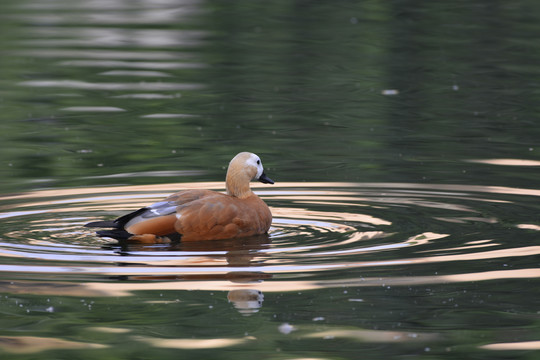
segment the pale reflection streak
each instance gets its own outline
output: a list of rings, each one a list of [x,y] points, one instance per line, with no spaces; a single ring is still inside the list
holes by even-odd
[[[181,349],[199,349],[222,348],[240,345],[250,341],[256,340],[256,338],[251,336],[241,338],[225,338],[203,339],[195,339],[191,338],[181,339],[169,339],[146,337],[134,337],[133,340],[147,343],[155,347]]]
[[[121,108],[108,106],[73,106],[71,107],[67,107],[59,109],[59,110],[63,111],[82,112],[123,112],[127,110]]]
[[[89,330],[105,333],[116,334],[118,334],[128,333],[132,330],[125,328],[114,327],[110,327],[100,326],[102,327],[95,326],[97,327],[91,327],[86,329]]]
[[[519,224],[515,227],[522,229],[533,230],[540,231],[540,227],[539,225],[529,224]]]
[[[150,77],[150,78],[154,77],[158,78],[160,77],[165,78],[174,76],[171,74],[160,71],[140,70],[112,70],[108,71],[102,72],[97,75],[104,76],[112,76],[112,77],[116,76],[123,77],[123,76],[130,77]]]
[[[133,94],[130,94],[111,96],[111,98],[118,98],[139,99],[150,100],[161,99],[173,99],[179,97],[179,94],[171,95],[162,94],[156,93],[137,93]]]
[[[463,224],[469,222],[480,222],[492,224],[498,223],[498,220],[495,218],[470,217],[434,217],[434,219],[451,223],[456,223]]]
[[[497,243],[490,243],[488,244],[469,245],[460,247],[446,248],[434,249],[421,251],[418,253],[424,253],[437,252],[439,253],[447,251],[458,251],[474,249],[480,248],[491,247],[501,245]]]
[[[142,115],[139,117],[144,118],[150,118],[154,119],[159,118],[163,119],[172,118],[194,118],[199,116],[197,115],[190,114],[176,113],[153,113],[155,114]]]
[[[95,10],[101,12],[105,10],[109,11],[116,10],[133,10],[135,3],[137,9],[143,10],[162,9],[168,9],[181,6],[182,8],[194,6],[194,5],[200,3],[196,0],[164,0],[154,1],[150,0],[138,1],[136,3],[117,0],[87,0],[83,2],[62,1],[58,1],[36,2],[32,2],[16,4],[19,9],[34,10],[66,10],[67,4],[69,9],[79,11]]]
[[[145,48],[168,47],[172,48],[202,45],[202,38],[208,35],[205,31],[200,31],[150,29],[103,28],[99,27],[84,28],[80,27],[72,27],[69,32],[72,38],[65,38],[66,29],[62,27],[58,28],[50,26],[46,28],[40,28],[39,32],[35,34],[36,39],[22,41],[23,44],[30,48],[41,47],[55,48],[60,47],[110,47],[119,48],[127,45],[138,48]]]
[[[88,0],[83,2],[61,1],[52,1],[16,4],[25,11],[17,14],[17,18],[33,24],[35,23],[61,26],[66,25],[73,28],[73,24],[94,26],[107,24],[114,25],[143,25],[190,23],[196,16],[205,12],[198,1],[186,0],[169,0],[151,1],[147,0],[134,2],[117,1]]]
[[[72,13],[68,16],[61,14],[57,15],[52,13],[44,14],[19,16],[23,20],[32,23],[45,23],[58,25],[78,23],[79,24],[98,25],[102,24],[109,25],[142,25],[169,24],[181,22],[189,23],[193,16],[201,13],[200,9],[190,9],[183,7],[179,9],[146,9],[138,11],[113,11],[109,10],[105,12],[101,9],[95,13],[88,12]]]
[[[124,69],[129,68],[141,69],[162,70],[192,69],[208,68],[208,65],[202,63],[186,62],[153,62],[131,61],[107,60],[71,60],[59,63],[60,66],[92,67],[120,68]]]
[[[345,338],[372,343],[389,343],[400,342],[423,341],[432,341],[440,338],[440,334],[428,333],[394,331],[372,330],[350,330],[337,329],[333,330],[319,331],[300,336],[303,338],[318,338],[322,339]]]
[[[540,341],[528,341],[524,342],[519,342],[497,343],[489,344],[480,346],[481,349],[494,350],[515,350],[513,351],[520,350],[540,350]]]
[[[540,161],[533,160],[517,159],[506,159],[503,158],[499,159],[480,159],[464,160],[467,162],[485,164],[491,165],[510,166],[528,166],[533,167],[540,166]]]
[[[74,89],[97,90],[101,90],[114,91],[119,90],[142,91],[150,91],[192,90],[198,90],[206,87],[202,84],[190,83],[154,82],[112,83],[113,82],[101,83],[91,82],[76,80],[31,80],[18,83],[18,85],[40,88],[65,88]]]
[[[129,51],[109,50],[91,49],[93,50],[70,49],[35,49],[31,50],[19,51],[20,55],[36,57],[63,59],[70,58],[99,59],[104,59],[105,62],[113,59],[120,60],[172,60],[177,61],[180,59],[193,59],[194,55],[185,52],[165,51]]]
[[[31,211],[15,211],[4,213],[0,213],[0,219],[4,219],[6,218],[23,216],[30,215],[40,214],[50,212],[47,210],[35,210]]]
[[[44,295],[97,297],[108,296],[130,296],[139,291],[177,291],[182,290],[227,291],[242,289],[256,289],[264,293],[271,292],[306,291],[331,288],[358,287],[404,286],[441,284],[500,280],[505,279],[523,279],[540,278],[540,269],[532,268],[530,269],[505,270],[449,275],[419,276],[411,277],[387,277],[361,278],[345,280],[281,280],[277,279],[258,283],[232,283],[228,280],[178,281],[130,282],[83,282],[79,283],[69,282],[50,282],[8,281],[0,282],[3,291],[7,293]]]
[[[102,349],[110,347],[102,344],[93,343],[75,342],[56,338],[46,337],[24,336],[0,336],[0,349],[7,352],[17,354],[29,354],[56,349],[68,349],[79,350]]]

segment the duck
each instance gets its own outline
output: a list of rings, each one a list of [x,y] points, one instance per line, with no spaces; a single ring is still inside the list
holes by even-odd
[[[229,163],[226,175],[226,193],[203,189],[191,189],[177,192],[160,201],[122,216],[112,221],[102,221],[90,222],[84,226],[92,228],[98,227],[111,229],[97,231],[96,234],[101,237],[110,237],[117,240],[144,244],[168,243],[176,241],[188,242],[195,241],[232,239],[267,234],[272,222],[272,214],[266,203],[250,189],[250,183],[253,179],[266,184],[274,184],[273,180],[266,175],[260,157],[252,152],[239,152]]]

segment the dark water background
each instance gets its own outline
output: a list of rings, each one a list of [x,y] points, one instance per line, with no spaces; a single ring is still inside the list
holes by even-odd
[[[0,5],[0,289],[0,356],[12,359],[138,359],[161,358],[242,359],[288,359],[427,358],[537,359],[540,351],[540,179],[540,3],[533,1],[242,1],[125,1],[3,0]],[[254,188],[271,207],[275,218],[269,237],[204,244],[124,248],[97,237],[81,226],[88,221],[115,217],[186,187],[221,189],[227,162],[239,151],[257,152],[276,185]]]

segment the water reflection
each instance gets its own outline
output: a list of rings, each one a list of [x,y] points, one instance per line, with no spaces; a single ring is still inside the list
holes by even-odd
[[[505,234],[537,228],[523,223],[523,212],[515,222],[515,226],[507,228],[508,216],[515,205],[525,206],[517,196],[537,196],[538,190],[461,186],[401,184],[375,184],[311,183],[288,183],[272,190],[262,190],[255,184],[254,189],[271,207],[274,219],[270,234],[251,238],[144,246],[135,244],[122,244],[97,238],[81,225],[95,219],[113,218],[127,210],[143,206],[179,189],[198,188],[222,189],[223,183],[183,183],[159,185],[46,190],[0,197],[1,217],[11,222],[0,243],[0,269],[7,277],[24,279],[30,274],[55,274],[65,278],[89,276],[131,280],[127,283],[103,283],[97,280],[69,285],[62,281],[45,284],[22,281],[6,284],[10,292],[73,294],[99,296],[126,296],[138,291],[167,290],[219,290],[229,292],[231,301],[242,311],[254,311],[259,300],[250,300],[253,294],[288,291],[311,290],[343,287],[399,286],[540,277],[540,269],[527,267],[519,268],[505,266],[511,259],[526,259],[538,256],[540,247],[529,244],[514,244],[507,241]],[[472,264],[467,272],[454,271],[446,265],[465,262]],[[483,237],[476,230],[478,226],[489,226],[492,238]],[[445,269],[437,274],[426,274],[424,265]],[[423,214],[421,218],[402,215],[404,210]],[[483,216],[459,216],[460,213],[482,213]],[[499,218],[501,211],[506,215],[504,225]],[[397,276],[405,266],[410,270]],[[435,209],[425,213],[424,208]],[[431,228],[439,231],[424,231]]]
[[[100,344],[70,341],[56,338],[28,336],[0,336],[0,349],[9,353],[16,354],[28,354],[37,353],[49,350],[60,349],[73,349],[80,350],[101,349],[108,348],[108,346]]]
[[[177,61],[181,59],[189,59],[193,60],[194,56],[186,52],[172,51],[145,51],[97,49],[88,50],[80,49],[33,49],[29,50],[21,50],[20,54],[24,56],[29,56],[41,58],[66,59],[67,58],[78,58],[85,59],[80,61],[88,61],[87,59],[101,59],[105,61],[116,60],[161,60]],[[88,66],[97,66],[94,62],[86,64]],[[156,62],[156,69],[160,68],[158,64],[162,64]],[[115,67],[119,63],[112,63]],[[153,69],[155,67],[145,67]],[[74,62],[79,60],[70,60]]]
[[[177,22],[189,23],[193,16],[201,13],[199,2],[191,0],[183,0],[139,1],[135,4],[117,0],[111,1],[94,0],[81,2],[73,2],[58,0],[44,3],[36,2],[24,3],[19,5],[21,9],[28,10],[22,18],[29,23],[64,24],[82,24],[103,25],[110,24],[114,25],[157,24],[173,24]],[[67,8],[71,16],[64,15]],[[35,11],[34,15],[29,11]]]
[[[480,346],[480,348],[490,350],[505,350],[507,351],[512,350],[516,351],[517,350],[540,350],[540,341],[528,341],[524,342],[516,342],[496,343],[484,345]]]
[[[315,338],[327,340],[327,339],[344,338],[365,342],[386,343],[421,341],[433,341],[438,339],[441,335],[436,334],[409,332],[362,330],[350,330],[337,329],[331,330],[309,333],[303,337],[307,338]]]
[[[256,339],[253,337],[247,337],[235,339],[233,338],[198,339],[187,338],[185,339],[168,339],[144,337],[138,337],[133,340],[148,343],[155,347],[162,348],[185,349],[207,349],[222,348],[240,345],[254,340]]]
[[[259,290],[251,289],[236,289],[228,292],[227,297],[229,301],[233,303],[235,307],[238,311],[244,315],[250,315],[258,312],[263,303],[264,297],[263,293]]]
[[[472,186],[406,184],[322,183],[284,183],[270,189],[254,184],[254,190],[270,205],[274,218],[270,234],[250,238],[157,245],[126,244],[99,238],[82,225],[93,220],[115,218],[129,210],[151,203],[181,189],[196,188],[224,190],[222,182],[41,190],[0,197],[0,216],[4,222],[4,232],[0,236],[0,288],[11,297],[99,299],[115,302],[131,301],[142,296],[147,306],[190,308],[194,303],[205,302],[210,294],[221,294],[231,311],[244,319],[262,316],[275,307],[277,297],[290,294],[307,307],[313,294],[331,294],[342,298],[341,306],[367,310],[376,301],[368,295],[376,289],[408,293],[413,289],[427,289],[443,285],[464,288],[471,284],[539,279],[540,271],[534,260],[540,252],[540,247],[535,245],[535,205],[540,194],[537,190]],[[437,331],[416,331],[393,329],[372,329],[367,326],[344,327],[327,325],[324,311],[313,320],[313,326],[283,320],[272,334],[310,341],[346,340],[362,343],[436,343],[445,340]],[[216,336],[195,341],[180,337],[155,337],[112,326],[99,331],[109,331],[129,341],[158,348],[179,349],[225,348],[235,346],[248,346],[262,338]],[[46,339],[50,349],[93,347],[93,341],[81,344]],[[39,311],[55,313],[63,308],[58,304],[44,303]],[[192,302],[186,302],[185,295],[197,291],[205,293]],[[26,346],[28,352],[43,351],[38,338],[33,347]],[[491,344],[484,349],[499,349],[517,345]],[[199,314],[212,314],[214,304],[199,310]],[[132,173],[113,175],[119,178],[140,176]],[[143,174],[149,176],[168,175],[157,172]],[[6,345],[3,350],[11,352],[13,348]],[[520,236],[520,242],[508,241]],[[84,301],[89,310],[93,305]]]
[[[60,109],[60,110],[64,111],[83,112],[120,112],[125,111],[127,110],[116,107],[94,106],[76,106],[72,107],[68,107]]]
[[[137,292],[148,291],[188,291],[195,290],[231,292],[237,290],[255,291],[263,296],[267,293],[274,293],[308,291],[327,289],[341,289],[347,287],[402,287],[486,281],[510,279],[534,279],[540,277],[540,269],[530,268],[531,269],[491,271],[473,273],[437,276],[393,277],[370,277],[355,279],[327,280],[274,280],[252,284],[231,283],[227,280],[218,280],[202,275],[200,280],[196,280],[196,276],[182,281],[128,282],[109,283],[105,282],[89,282],[77,283],[52,281],[48,282],[34,282],[25,280],[1,282],[3,288],[7,293],[18,294],[49,295],[84,297],[119,297],[134,296]],[[117,278],[128,280],[173,280],[173,277],[136,277]],[[349,301],[355,301],[355,297],[351,297]]]
[[[4,191],[55,185],[73,188],[15,194],[0,198],[0,304],[3,309],[1,351],[49,352],[38,357],[81,357],[80,345],[88,358],[186,357],[215,358],[221,348],[241,359],[264,353],[277,358],[319,357],[378,358],[373,351],[399,356],[443,358],[451,350],[454,358],[508,356],[500,351],[533,349],[537,327],[539,199],[537,180],[538,141],[536,85],[537,63],[537,6],[532,1],[491,4],[485,0],[446,6],[436,2],[227,2],[188,0],[85,0],[3,1],[3,139]],[[265,148],[291,179],[336,179],[402,181],[409,183],[283,183],[273,191],[256,188],[271,206],[276,218],[269,238],[260,241],[168,246],[132,247],[97,238],[81,227],[85,222],[117,216],[187,186],[222,189],[220,184],[172,184],[132,187],[88,187],[97,184],[148,184],[146,177],[185,176],[164,171],[196,165],[199,172],[215,164],[220,153],[242,146]],[[108,348],[89,353],[96,342]],[[506,185],[501,187],[459,185],[474,184]],[[218,174],[208,173],[201,178],[214,179]],[[431,180],[454,185],[430,185]]]
[[[64,88],[84,90],[99,90],[116,91],[120,90],[139,91],[165,91],[194,90],[201,89],[205,86],[198,84],[165,82],[124,83],[116,82],[102,83],[82,81],[72,80],[34,80],[21,82],[18,85],[40,88]]]
[[[472,159],[466,161],[468,162],[484,164],[492,165],[509,166],[540,166],[540,161],[533,160],[517,159]]]
[[[70,30],[70,37],[66,39],[65,27],[58,28],[51,26],[41,29],[36,35],[36,39],[24,41],[24,45],[30,48],[43,47],[47,48],[76,47],[112,47],[116,48],[123,47],[151,48],[170,47],[179,47],[200,46],[204,37],[208,35],[205,31],[168,30],[146,29],[148,30],[119,28],[75,27]]]
[[[164,61],[156,62],[129,61],[109,60],[78,60],[62,61],[59,65],[63,66],[86,67],[94,67],[117,68],[130,69],[128,68],[143,69],[167,70],[186,69],[194,69],[205,68],[208,66],[202,63],[186,62],[168,62]],[[188,57],[188,55],[179,55],[180,58],[184,57]],[[105,53],[104,57],[107,57]]]

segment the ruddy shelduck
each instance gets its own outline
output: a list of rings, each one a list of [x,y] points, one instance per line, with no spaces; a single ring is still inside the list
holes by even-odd
[[[196,189],[181,191],[171,195],[163,200],[120,217],[113,221],[100,221],[86,224],[87,227],[111,227],[111,230],[103,230],[96,232],[100,236],[140,243],[164,243],[177,240],[185,241],[214,240],[245,237],[267,233],[272,221],[272,214],[266,203],[251,191],[249,183],[254,179],[267,184],[274,184],[272,180],[265,175],[261,160],[255,153],[241,152],[232,159],[229,164],[226,177],[226,193],[200,189]]]

